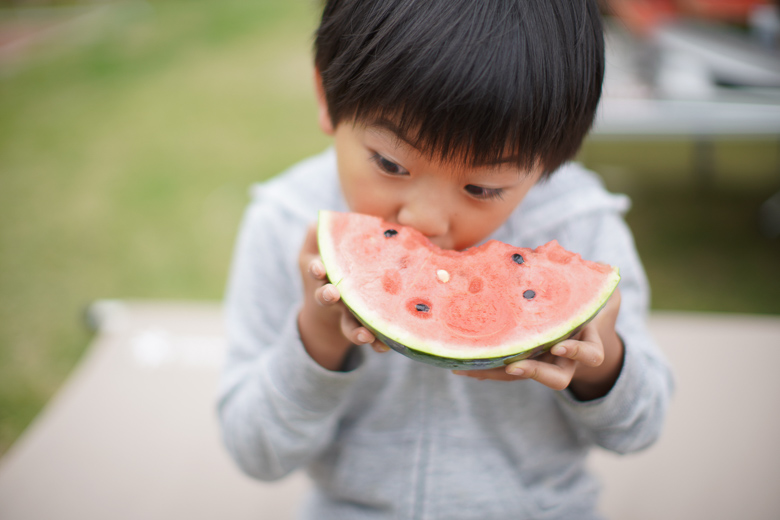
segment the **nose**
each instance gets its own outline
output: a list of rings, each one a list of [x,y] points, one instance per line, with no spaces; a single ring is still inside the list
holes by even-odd
[[[399,210],[397,218],[400,224],[413,227],[435,242],[437,238],[443,238],[449,230],[449,214],[446,210],[446,204],[442,196],[438,193],[434,192],[426,194],[417,194],[408,198]]]

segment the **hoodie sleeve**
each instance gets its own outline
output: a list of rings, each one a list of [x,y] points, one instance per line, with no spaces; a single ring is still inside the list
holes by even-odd
[[[616,325],[617,332],[624,344],[624,363],[617,382],[606,396],[592,401],[577,401],[569,391],[559,392],[561,406],[583,435],[604,448],[620,453],[632,452],[645,448],[654,442],[660,433],[673,389],[673,381],[671,370],[647,328],[647,319],[649,303],[649,289],[645,273],[635,248],[631,232],[619,212],[612,210],[592,211],[572,221],[560,230],[561,242],[563,246],[580,252],[585,259],[609,263],[620,268],[621,307]]]
[[[359,367],[351,372],[334,372],[324,369],[310,358],[302,345],[297,328],[297,317],[302,288],[297,259],[308,221],[279,209],[272,201],[256,200],[245,213],[237,243],[226,298],[226,323],[229,346],[218,397],[218,414],[223,440],[229,452],[244,472],[258,479],[275,480],[304,465],[332,440],[345,394],[360,371]]]

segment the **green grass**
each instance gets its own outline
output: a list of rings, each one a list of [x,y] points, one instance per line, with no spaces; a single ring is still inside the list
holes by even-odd
[[[78,30],[79,39],[56,42],[0,69],[0,453],[4,453],[67,377],[91,339],[82,317],[88,303],[103,298],[219,299],[222,295],[234,238],[250,185],[327,146],[328,141],[317,129],[310,65],[311,34],[315,26],[316,3],[281,0],[208,2],[189,0],[121,8]],[[660,154],[656,146],[589,144],[582,154],[585,163],[604,171],[609,186],[633,195],[635,207],[628,215],[654,287],[655,308],[780,313],[780,245],[757,234],[755,217],[758,204],[778,188],[776,148],[771,144],[718,145],[719,178],[709,190],[696,190],[690,180],[689,146],[669,143]],[[739,190],[720,178],[738,180]]]
[[[652,304],[655,309],[745,313],[780,314],[780,239],[767,238],[760,233],[759,207],[780,188],[780,146],[773,140],[754,141],[722,141],[713,143],[714,163],[703,179],[694,159],[694,144],[690,142],[618,143],[588,142],[579,156],[582,161],[602,173],[609,188],[631,195],[633,206],[626,218],[632,229],[652,287]]]
[[[741,192],[720,190],[704,195],[692,190],[675,191],[655,189],[649,190],[640,198],[636,198],[637,215],[629,215],[628,220],[636,234],[639,250],[647,266],[648,274],[653,286],[653,304],[655,308],[699,310],[744,313],[780,313],[780,242],[768,240],[760,235],[757,214],[757,209],[764,200],[762,191]]]
[[[309,62],[311,38],[316,16],[313,2],[258,1],[155,3],[153,11],[116,12],[94,27],[88,41],[67,42],[59,48],[44,48],[25,60],[8,65],[0,76],[0,453],[4,452],[63,381],[89,342],[90,334],[82,322],[83,309],[98,298],[221,298],[234,237],[249,186],[302,157],[323,149],[329,141],[317,130]]]

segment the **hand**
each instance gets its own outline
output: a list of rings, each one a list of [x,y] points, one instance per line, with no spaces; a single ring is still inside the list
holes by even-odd
[[[483,380],[487,379],[505,381],[532,379],[555,390],[569,389],[579,400],[590,400],[606,395],[615,383],[622,367],[623,357],[623,345],[614,328],[620,305],[620,294],[618,288],[613,294],[602,311],[573,338],[560,342],[549,351],[533,359],[522,360],[503,367],[487,370],[465,371],[455,371],[456,374]]]
[[[370,343],[376,352],[384,352],[390,349],[375,339],[374,335],[359,323],[340,300],[340,294],[336,286],[328,283],[325,268],[319,256],[315,225],[308,229],[299,257],[299,263],[304,289],[303,305],[298,317],[299,333],[304,346],[311,357],[322,366],[330,370],[338,370],[343,364],[345,357],[353,345]]]

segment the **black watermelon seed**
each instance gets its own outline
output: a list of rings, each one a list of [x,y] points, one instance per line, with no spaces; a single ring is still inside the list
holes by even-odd
[[[430,307],[429,306],[425,304],[420,303],[415,305],[415,309],[420,312],[428,312],[430,311]]]
[[[398,231],[394,229],[388,229],[384,231],[384,235],[386,238],[390,238],[398,234]]]
[[[512,255],[512,260],[519,265],[524,263],[524,259],[523,259],[522,255],[516,253]]]
[[[534,298],[536,294],[535,291],[529,289],[529,290],[524,291],[523,296],[524,298],[528,299],[532,299]]]

